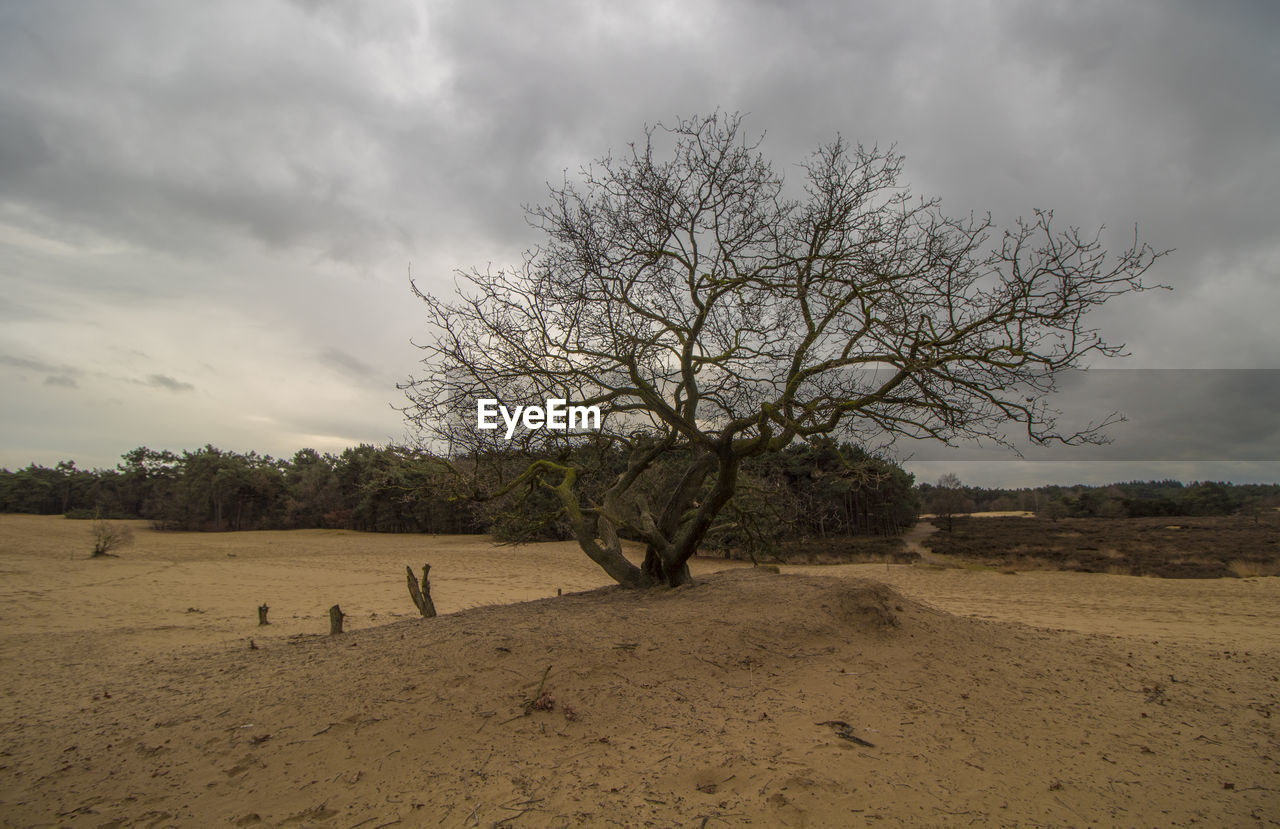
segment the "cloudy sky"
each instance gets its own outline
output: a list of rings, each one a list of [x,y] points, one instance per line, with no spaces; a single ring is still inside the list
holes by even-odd
[[[1280,358],[1280,7],[1270,2],[641,2],[151,2],[0,2],[0,467],[74,459],[83,467],[110,466],[137,445],[179,450],[203,445],[288,456],[303,446],[325,451],[406,438],[396,383],[415,373],[424,315],[408,288],[408,268],[425,289],[448,290],[453,269],[512,262],[537,239],[524,222],[522,205],[544,200],[547,181],[642,136],[644,124],[721,109],[748,113],[747,128],[768,134],[763,150],[785,170],[837,133],[866,144],[896,142],[915,192],[939,196],[950,213],[989,212],[1002,224],[1045,207],[1069,224],[1106,227],[1115,248],[1135,225],[1156,248],[1177,248],[1151,276],[1175,290],[1122,298],[1094,320],[1133,355],[1060,401],[1070,413],[1123,407],[1129,416],[1110,449],[1034,462],[984,454],[916,450],[910,466],[927,480],[953,468],[974,483],[1101,482],[1142,477],[1280,480],[1276,371]]]

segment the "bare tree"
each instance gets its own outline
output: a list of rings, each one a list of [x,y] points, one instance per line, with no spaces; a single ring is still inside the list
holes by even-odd
[[[952,532],[954,517],[958,514],[965,514],[973,511],[973,502],[965,496],[960,478],[955,473],[946,473],[939,478],[930,501],[930,508],[936,518],[944,522],[946,531]]]
[[[542,430],[520,431],[520,449],[544,452],[513,479],[490,478],[489,487],[544,486],[557,495],[581,548],[621,585],[680,584],[690,581],[687,562],[734,493],[740,464],[745,457],[781,450],[795,439],[824,433],[864,442],[870,435],[927,437],[947,442],[980,437],[1011,445],[1003,427],[1014,421],[1032,442],[1098,443],[1111,416],[1080,431],[1061,433],[1046,402],[1058,372],[1121,351],[1084,322],[1088,311],[1113,297],[1145,288],[1140,278],[1162,254],[1139,242],[1113,257],[1076,228],[1054,231],[1047,211],[998,233],[989,217],[948,218],[935,200],[915,199],[900,182],[901,156],[837,139],[806,159],[802,187],[791,189],[744,134],[739,116],[718,114],[653,129],[621,159],[606,157],[550,191],[550,203],[525,210],[546,241],[512,269],[460,272],[456,295],[444,298],[413,290],[426,304],[433,334],[422,346],[427,373],[406,385],[409,418],[436,447],[447,446],[460,472],[476,473],[476,459],[515,452],[499,433],[476,430],[475,400],[492,397],[511,405],[559,398],[603,407],[603,429],[589,437]],[[592,439],[622,448],[628,464],[595,496],[578,484],[584,472],[565,447]],[[645,483],[656,464],[680,458],[681,473],[659,489]],[[643,540],[647,554],[639,567],[624,556],[618,534]]]

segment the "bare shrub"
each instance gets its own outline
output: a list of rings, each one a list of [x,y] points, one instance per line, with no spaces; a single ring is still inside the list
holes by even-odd
[[[115,550],[131,545],[135,539],[132,528],[127,525],[100,520],[95,520],[91,528],[91,534],[94,544],[93,557],[113,556]]]

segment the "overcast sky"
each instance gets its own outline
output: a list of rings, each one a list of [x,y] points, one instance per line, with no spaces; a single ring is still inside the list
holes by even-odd
[[[405,439],[396,383],[415,373],[424,315],[408,288],[408,268],[425,289],[448,290],[453,269],[514,262],[537,238],[525,224],[521,205],[544,200],[547,181],[642,136],[644,124],[722,109],[747,113],[748,130],[768,133],[763,149],[783,170],[838,133],[866,144],[898,143],[914,191],[940,197],[949,213],[990,212],[1001,225],[1041,207],[1074,225],[1106,225],[1113,249],[1134,229],[1157,248],[1177,248],[1151,275],[1175,290],[1121,298],[1094,320],[1133,354],[1113,367],[1131,369],[1280,369],[1280,5],[1269,2],[524,3],[468,2],[12,2],[0,0],[0,467],[74,459],[83,467],[112,466],[132,447],[184,450],[205,445],[277,455]],[[1001,455],[917,453],[910,466],[926,481],[953,469],[973,483],[1017,485],[1164,477],[1275,481],[1280,476],[1276,373],[1175,370],[1080,385],[1060,406],[1071,411],[1127,409],[1110,453],[1020,462]]]

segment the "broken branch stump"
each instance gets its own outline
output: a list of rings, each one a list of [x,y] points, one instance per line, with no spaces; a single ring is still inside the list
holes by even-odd
[[[429,618],[437,616],[437,612],[430,594],[429,574],[430,564],[424,564],[422,577],[420,584],[411,567],[406,566],[408,588],[415,605],[423,617]]]
[[[345,615],[341,610],[339,605],[336,604],[329,609],[330,623],[330,635],[335,635],[343,633],[343,620]]]
[[[264,603],[258,607],[258,620],[259,626],[264,626],[269,624],[267,617],[269,606]]]

